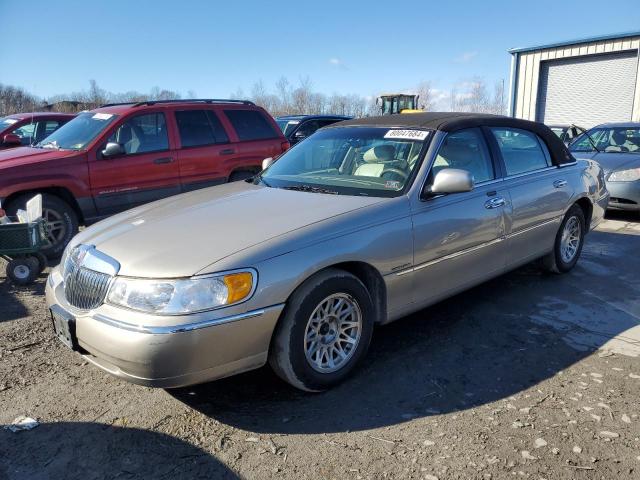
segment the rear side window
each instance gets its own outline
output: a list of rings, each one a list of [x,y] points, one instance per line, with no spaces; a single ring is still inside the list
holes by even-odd
[[[551,165],[548,152],[543,143],[536,134],[525,130],[510,128],[490,128],[491,131],[496,139],[503,158],[508,176],[525,173],[545,168]]]
[[[234,109],[224,111],[241,141],[256,140],[276,138],[279,136],[271,124],[259,111],[253,110],[238,110]]]
[[[209,110],[188,110],[175,112],[182,147],[190,147],[208,145],[229,142],[228,137],[220,121],[215,114],[215,113]]]
[[[137,154],[158,151],[168,150],[168,139],[165,118],[163,113],[150,113],[136,116],[127,120],[115,130],[107,142],[116,142],[122,145],[126,154]]]
[[[59,128],[60,125],[61,127],[61,122],[54,120],[47,120],[45,123],[43,138],[49,135]]]

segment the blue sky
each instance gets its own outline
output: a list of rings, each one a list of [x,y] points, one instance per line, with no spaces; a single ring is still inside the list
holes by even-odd
[[[638,0],[472,1],[441,2],[405,0],[401,2],[347,1],[326,0],[317,2],[221,1],[108,0],[60,1],[55,2],[0,0],[0,83],[18,85],[42,97],[88,88],[88,79],[95,79],[101,87],[114,92],[133,90],[148,92],[154,85],[186,94],[190,89],[202,97],[225,97],[240,88],[249,93],[254,82],[261,79],[270,90],[281,75],[293,82],[308,75],[316,91],[327,93],[356,93],[365,96],[387,91],[409,89],[425,79],[444,92],[480,76],[490,85],[503,79],[508,83],[510,55],[509,48],[640,29],[640,10]]]

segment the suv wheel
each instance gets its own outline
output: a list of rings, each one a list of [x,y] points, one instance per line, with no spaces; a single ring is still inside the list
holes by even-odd
[[[78,216],[72,207],[66,202],[57,196],[45,193],[43,196],[43,217],[47,223],[49,231],[48,240],[48,245],[44,246],[41,251],[46,257],[51,259],[59,257],[70,240],[78,233],[79,227]],[[18,209],[24,209],[27,201],[31,199],[33,195],[23,195],[10,204],[8,210],[9,216],[15,216]]]
[[[290,299],[273,338],[269,359],[270,364],[277,375],[292,385],[302,390],[316,392],[325,390],[344,380],[356,367],[365,356],[371,339],[373,328],[374,308],[369,292],[359,279],[343,270],[331,269],[312,277],[296,290]]]
[[[573,205],[566,214],[561,224],[556,237],[553,251],[545,256],[542,260],[544,270],[554,273],[565,273],[569,271],[574,267],[578,260],[582,249],[586,232],[586,224],[583,210],[577,205]]]

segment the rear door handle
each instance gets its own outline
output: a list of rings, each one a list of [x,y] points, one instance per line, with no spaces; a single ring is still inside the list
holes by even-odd
[[[553,186],[556,188],[561,188],[566,186],[567,185],[567,181],[565,180],[557,180],[553,182]]]
[[[495,197],[485,202],[485,208],[489,209],[493,209],[498,208],[505,205],[506,201],[503,197]]]
[[[154,164],[166,164],[171,163],[174,161],[172,157],[161,157],[163,158],[158,158],[153,161]]]
[[[235,153],[235,150],[231,148],[227,149],[225,149],[220,151],[220,155],[231,155]]]

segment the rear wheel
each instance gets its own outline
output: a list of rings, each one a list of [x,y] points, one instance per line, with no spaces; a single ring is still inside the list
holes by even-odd
[[[374,308],[369,292],[359,279],[344,271],[331,269],[321,272],[308,280],[294,292],[278,325],[272,342],[269,361],[274,371],[284,380],[301,390],[317,392],[325,390],[344,380],[357,366],[366,354],[371,339],[373,328]]]
[[[45,193],[43,196],[43,217],[47,223],[48,232],[47,243],[40,251],[47,257],[51,259],[59,257],[70,240],[78,233],[79,227],[78,217],[75,211],[68,203],[57,196]],[[10,216],[15,216],[18,209],[24,209],[27,201],[31,199],[33,195],[23,195],[11,203],[8,210]]]
[[[577,205],[573,205],[566,214],[561,224],[556,237],[553,251],[545,256],[542,260],[544,269],[553,273],[565,273],[569,271],[574,267],[578,260],[582,249],[586,232],[586,224],[583,210]]]

